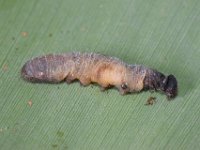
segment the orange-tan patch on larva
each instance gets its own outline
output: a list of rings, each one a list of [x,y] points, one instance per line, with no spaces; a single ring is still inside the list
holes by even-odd
[[[135,87],[137,88],[134,88],[138,91],[142,90],[144,86],[144,80],[145,76],[138,76],[137,80],[136,81],[136,86]]]
[[[101,79],[102,78],[102,74],[105,70],[106,68],[106,64],[102,64],[104,65],[99,66],[96,72],[96,77],[97,79]]]
[[[122,71],[120,70],[122,70],[119,66],[115,65],[117,66],[113,66],[113,64],[104,64],[100,66],[99,66],[97,71],[96,73],[97,79],[96,79],[98,83],[102,84],[103,85],[112,85],[121,84],[122,80]]]
[[[144,81],[146,73],[145,72],[143,73],[137,71],[137,69],[138,68],[132,68],[136,70],[136,71],[133,71],[133,72],[129,70],[128,69],[126,73],[127,77],[126,75],[126,80],[131,90],[132,88],[132,91],[137,91],[137,92],[142,90],[144,87]]]
[[[61,81],[63,80],[67,77],[67,73],[66,75],[64,71],[59,71],[61,72],[55,71],[54,73],[54,71],[51,73],[53,77],[55,77],[56,82],[57,81]]]

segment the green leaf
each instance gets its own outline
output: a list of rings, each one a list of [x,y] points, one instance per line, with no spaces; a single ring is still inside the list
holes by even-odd
[[[174,149],[200,149],[200,82],[199,78],[200,70],[200,0],[194,0],[123,0],[57,0],[0,0],[0,107],[0,144],[2,150],[15,149],[24,150],[34,149],[102,150],[112,150]],[[69,85],[65,84],[32,84],[21,79],[20,74],[21,68],[26,61],[34,57],[50,53],[59,53],[68,51],[79,51],[96,52],[117,57],[128,63],[144,65],[158,70],[166,74],[173,74],[178,78],[179,96],[172,101],[167,101],[166,96],[158,93],[145,92],[123,96],[122,97],[115,88],[101,93],[98,86],[90,86],[83,88],[77,83]],[[149,96],[155,96],[158,100],[153,106],[144,106]]]

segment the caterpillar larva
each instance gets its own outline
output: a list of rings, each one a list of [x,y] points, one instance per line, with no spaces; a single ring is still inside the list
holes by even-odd
[[[138,92],[145,90],[151,90],[160,91],[166,94],[168,98],[174,98],[177,94],[177,82],[176,78],[172,75],[165,76],[165,75],[153,69],[148,68],[142,65],[133,65],[127,64],[117,58],[95,53],[88,53],[72,52],[68,53],[55,55],[51,54],[39,57],[34,58],[28,61],[23,67],[21,71],[22,77],[27,80],[33,82],[44,82],[55,83],[63,81],[70,83],[77,78],[81,84],[85,86],[91,83],[98,83],[103,90],[114,85],[122,95],[127,93]]]

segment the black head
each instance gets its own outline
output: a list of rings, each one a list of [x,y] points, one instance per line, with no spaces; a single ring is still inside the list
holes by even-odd
[[[154,70],[154,71],[147,75],[144,81],[144,89],[148,89],[157,91],[161,91],[165,93],[169,99],[176,97],[178,89],[177,81],[175,77],[172,75],[166,76],[163,74],[159,72]]]
[[[175,77],[176,76],[170,75],[169,76],[168,75],[164,81],[164,91],[168,98],[172,98],[176,97],[176,96],[178,92],[178,86],[177,81]]]

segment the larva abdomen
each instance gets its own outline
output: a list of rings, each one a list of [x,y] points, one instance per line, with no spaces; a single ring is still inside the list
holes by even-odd
[[[68,58],[61,55],[50,55],[52,54],[40,57],[37,57],[27,62],[26,63],[23,67],[21,72],[23,77],[24,78],[32,82],[58,82],[63,81],[67,74],[71,69],[73,64],[72,64],[66,60]],[[66,63],[67,62],[69,63]]]
[[[94,53],[88,53],[73,52],[57,55],[46,55],[41,57],[37,57],[27,62],[23,67],[21,73],[23,78],[29,81],[35,82],[48,82],[55,83],[60,82],[65,80],[69,83],[77,78],[83,85],[88,85],[92,82],[98,83],[104,89],[111,86],[115,86],[121,94],[124,94],[133,92],[137,92],[148,89],[152,90],[156,90],[164,92],[169,98],[174,98],[177,94],[177,82],[176,78],[172,75],[167,76],[155,70],[145,67],[142,65],[130,65],[125,63],[117,58]]]

